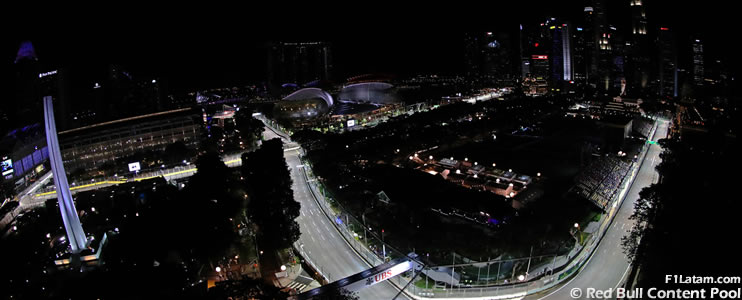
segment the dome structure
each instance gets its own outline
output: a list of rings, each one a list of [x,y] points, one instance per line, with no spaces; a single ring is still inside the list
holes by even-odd
[[[275,113],[279,118],[300,119],[313,118],[327,113],[334,104],[334,100],[330,94],[323,90],[318,88],[303,88],[287,96],[277,103],[275,109]]]

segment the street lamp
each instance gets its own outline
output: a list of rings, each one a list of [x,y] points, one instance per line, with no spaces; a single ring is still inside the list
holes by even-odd
[[[281,271],[285,271],[286,270],[286,266],[285,265],[281,265],[280,267]]]
[[[215,270],[217,273],[221,272],[221,269],[218,265],[215,269]]]

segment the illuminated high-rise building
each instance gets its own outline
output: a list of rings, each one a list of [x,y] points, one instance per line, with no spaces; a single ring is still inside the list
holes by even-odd
[[[694,85],[698,86],[702,86],[704,82],[705,78],[704,69],[704,59],[703,44],[700,39],[693,39],[692,44],[693,73],[693,81]]]
[[[647,20],[644,6],[643,4],[643,0],[629,0],[631,9],[632,19],[632,35],[647,35]]]
[[[501,32],[489,32],[470,32],[465,34],[465,53],[464,57],[467,76],[477,82],[487,85],[498,85],[510,83],[513,79],[514,69],[511,58],[512,50],[509,33]]]
[[[644,0],[629,0],[631,11],[631,36],[627,41],[632,45],[626,50],[627,56],[628,73],[626,71],[627,82],[629,93],[634,94],[643,93],[649,82],[650,74],[650,41],[647,32],[647,21]]]
[[[570,33],[571,25],[567,23],[563,23],[553,20],[549,27],[552,41],[551,46],[551,54],[550,58],[551,72],[550,82],[553,90],[559,92],[566,92],[567,86],[573,82],[574,76],[572,50],[572,38]]]
[[[590,59],[588,44],[588,39],[586,36],[586,32],[585,28],[577,26],[573,32],[572,30],[573,54],[573,67],[574,81],[578,84],[582,85],[586,83],[589,71],[589,57]]]
[[[521,54],[522,78],[528,77],[540,80],[548,80],[551,76],[550,70],[551,68],[550,58],[552,49],[552,34],[550,28],[556,21],[549,19],[535,27],[527,27],[522,30],[521,37]]]

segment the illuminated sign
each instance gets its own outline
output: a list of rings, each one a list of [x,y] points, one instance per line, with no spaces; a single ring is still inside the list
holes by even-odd
[[[406,262],[396,265],[389,269],[383,272],[375,274],[373,277],[369,277],[365,282],[367,286],[376,284],[389,279],[390,278],[400,274],[410,269],[411,269],[411,265],[410,261],[406,261]]]
[[[41,78],[51,75],[57,74],[57,70],[52,70],[54,71],[44,72],[46,73],[41,73],[37,76],[39,76],[39,78]]]
[[[577,27],[577,31],[583,31],[583,28],[579,27]]]
[[[405,272],[412,269],[413,265],[411,261],[405,260],[386,269],[374,274],[357,281],[346,286],[344,288],[350,291],[356,291],[380,283]]]
[[[140,164],[139,162],[135,162],[133,163],[129,163],[128,165],[129,171],[133,172],[141,170],[140,169]]]
[[[544,60],[548,59],[548,56],[546,55],[532,55],[532,59],[540,60]]]
[[[347,120],[347,127],[351,127],[355,126],[356,122],[354,119],[349,119],[351,120]]]
[[[2,175],[4,176],[10,174],[12,174],[14,170],[13,169],[12,159],[6,159],[1,162],[2,169]]]

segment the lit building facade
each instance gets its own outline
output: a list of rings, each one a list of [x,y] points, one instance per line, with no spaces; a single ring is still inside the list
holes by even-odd
[[[129,156],[139,151],[162,150],[169,144],[180,141],[189,146],[196,146],[202,134],[202,127],[198,114],[190,108],[155,113],[96,124],[60,132],[60,147],[65,167],[71,171],[80,168],[91,170],[109,162]]]
[[[694,85],[698,86],[702,86],[705,79],[704,68],[704,55],[703,44],[700,39],[694,39],[692,42],[692,48],[693,70],[693,81]]]

